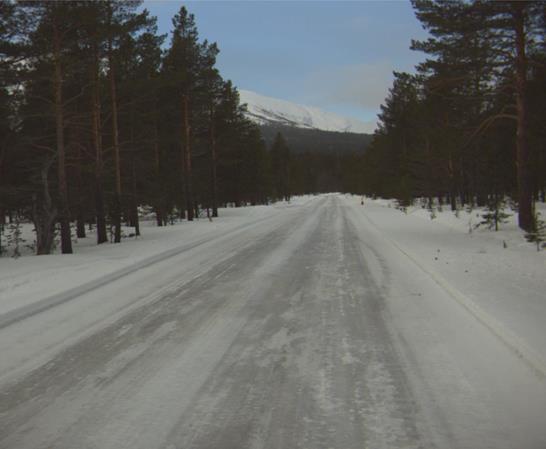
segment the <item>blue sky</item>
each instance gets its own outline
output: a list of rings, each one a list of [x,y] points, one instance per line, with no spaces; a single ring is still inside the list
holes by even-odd
[[[145,2],[144,6],[158,18],[159,32],[170,33],[172,17],[183,3],[194,14],[201,39],[218,42],[220,52],[217,65],[225,79],[231,79],[238,88],[252,90],[261,94],[321,108],[333,112],[367,121],[374,120],[391,83],[393,69],[410,71],[424,56],[409,50],[410,39],[423,38],[425,34],[413,13],[410,2],[401,1],[192,1],[186,2],[154,0]]]

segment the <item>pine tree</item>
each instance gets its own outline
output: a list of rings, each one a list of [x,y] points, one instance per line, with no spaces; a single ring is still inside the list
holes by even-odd
[[[145,32],[135,36],[127,32],[120,41],[118,49],[118,66],[120,117],[120,128],[122,159],[123,177],[126,202],[125,207],[129,225],[134,227],[134,233],[137,237],[140,233],[138,206],[143,202],[155,206],[161,225],[163,224],[161,189],[163,183],[160,146],[158,131],[158,98],[159,70],[161,55],[160,46],[164,37],[155,35],[155,21],[147,19]]]
[[[372,147],[376,146],[384,154],[385,162],[383,176],[383,182],[389,184],[384,187],[386,195],[396,197],[403,209],[409,205],[414,194],[413,177],[411,166],[414,159],[414,154],[418,141],[417,128],[416,124],[419,90],[418,79],[409,74],[394,72],[395,79],[379,115],[379,129]]]
[[[198,43],[198,34],[193,15],[188,13],[186,8],[182,7],[172,20],[173,26],[171,45],[166,54],[163,63],[163,74],[168,83],[169,91],[174,92],[172,96],[178,103],[178,128],[180,132],[181,151],[180,158],[184,182],[183,187],[185,202],[186,213],[188,221],[194,220],[194,209],[192,177],[192,123],[193,103],[197,80],[199,76],[200,58],[200,47]]]
[[[53,133],[56,139],[46,142],[47,138],[42,139],[42,143],[35,145],[52,152],[52,156],[56,159],[57,190],[56,194],[57,212],[57,217],[60,223],[61,235],[61,249],[63,253],[72,253],[72,246],[70,226],[70,214],[68,193],[67,170],[67,149],[65,143],[65,137],[66,105],[68,101],[65,94],[65,86],[70,75],[69,71],[74,70],[74,49],[71,40],[74,35],[76,27],[72,16],[72,6],[67,3],[33,2],[26,4],[29,14],[33,14],[39,21],[31,36],[31,46],[27,54],[28,60],[33,62],[30,69],[33,74],[43,77],[43,87],[51,91],[40,92],[40,98],[44,99],[47,106],[51,109],[53,117]]]
[[[61,231],[61,250],[63,254],[72,253],[72,246],[70,226],[70,213],[68,199],[68,189],[66,168],[65,126],[63,84],[64,68],[62,58],[62,53],[64,45],[62,34],[67,32],[61,28],[63,23],[66,19],[67,11],[62,9],[61,4],[55,2],[51,12],[51,18],[54,64],[54,83],[56,130],[57,162],[58,176],[58,186],[60,201],[60,214],[59,218]]]
[[[24,99],[19,105],[18,114],[20,121],[20,145],[24,148],[19,155],[19,159],[27,160],[28,164],[23,170],[22,177],[28,191],[32,192],[32,216],[35,222],[38,242],[37,251],[40,255],[51,252],[55,221],[59,220],[61,227],[62,253],[72,253],[66,165],[67,151],[65,144],[65,121],[67,113],[66,105],[69,101],[65,95],[66,85],[74,70],[73,61],[73,48],[68,43],[74,29],[73,23],[68,17],[68,6],[38,2],[24,3],[19,13],[27,17],[33,17],[33,21],[27,20],[28,27],[25,45],[19,49],[26,62],[18,72],[18,83],[25,82]],[[49,170],[56,165],[56,171]]]
[[[26,1],[0,2],[0,226],[6,216],[33,220],[36,231],[36,253],[49,254],[54,248],[56,225],[60,223],[62,252],[71,252],[70,222],[76,220],[77,237],[85,237],[85,225],[96,225],[98,245],[107,241],[107,217],[113,226],[113,240],[120,242],[122,217],[139,233],[138,209],[140,204],[154,205],[158,224],[165,224],[176,208],[190,219],[202,206],[211,207],[215,216],[221,202],[256,203],[271,198],[269,155],[257,127],[244,118],[237,91],[231,82],[223,80],[215,65],[218,47],[206,41],[199,43],[194,17],[183,7],[175,18],[171,46],[164,54],[161,49],[162,36],[158,36],[154,21],[146,11],[137,14],[138,1],[69,2]],[[291,162],[285,157],[283,196],[289,195]]]
[[[89,132],[89,139],[90,155],[88,163],[92,166],[93,204],[96,228],[97,244],[102,244],[108,241],[106,222],[106,210],[104,188],[105,179],[104,170],[103,125],[102,99],[104,66],[105,52],[105,4],[101,2],[84,2],[79,4],[80,33],[79,40],[83,48],[82,58],[85,64],[87,75],[84,82],[90,87],[86,90],[87,114],[85,118]],[[80,164],[84,163],[80,160]]]
[[[218,71],[215,67],[216,59],[219,51],[216,43],[210,44],[206,41],[202,44],[201,73],[201,101],[203,104],[205,114],[208,114],[208,128],[209,148],[210,154],[209,158],[210,174],[210,205],[213,217],[218,217],[218,181],[217,172],[218,158],[217,111],[221,98],[223,83]]]
[[[495,121],[507,119],[515,120],[517,124],[516,143],[519,214],[518,218],[521,229],[529,229],[532,221],[531,211],[532,205],[530,154],[528,143],[528,129],[527,76],[529,65],[528,53],[534,46],[534,37],[540,32],[537,24],[538,10],[543,7],[543,2],[516,1],[512,2],[447,2],[424,0],[414,0],[413,4],[418,18],[433,37],[423,42],[412,42],[412,48],[434,56],[419,67],[422,71],[436,76],[442,85],[451,85],[453,93],[450,97],[453,107],[468,106],[455,114],[461,122],[461,127],[470,130],[464,146],[472,145],[477,150],[480,145],[480,137]],[[507,77],[516,102],[510,99],[492,110],[492,98],[499,93],[496,89],[505,89]],[[470,176],[474,181],[474,189],[483,196],[483,186],[478,185],[481,175],[475,172],[479,166],[474,159],[470,165]],[[507,111],[514,105],[516,109],[516,115]]]
[[[162,52],[161,48],[165,35],[157,36],[154,23],[147,30],[134,40],[134,57],[126,59],[127,63],[134,62],[125,69],[128,74],[132,72],[133,76],[129,88],[131,98],[139,98],[137,105],[137,122],[140,126],[133,125],[137,133],[137,139],[142,142],[139,154],[138,161],[143,161],[140,165],[140,171],[145,187],[142,193],[143,199],[149,202],[154,208],[158,226],[163,226],[166,222],[166,187],[165,172],[167,168],[164,160],[165,156],[160,139],[159,125],[160,117],[159,93],[161,84],[160,69]]]
[[[131,58],[131,54],[124,54],[120,50],[121,42],[138,33],[146,27],[152,25],[154,21],[149,19],[147,11],[137,14],[136,10],[141,2],[130,0],[125,1],[110,1],[104,2],[105,10],[105,29],[106,51],[108,63],[108,77],[110,97],[110,110],[111,116],[113,160],[115,178],[114,187],[114,195],[112,213],[114,228],[114,242],[118,244],[121,240],[122,183],[122,167],[120,137],[120,127],[118,89],[118,82],[117,67],[120,63],[120,58]],[[133,173],[132,163],[127,172]]]

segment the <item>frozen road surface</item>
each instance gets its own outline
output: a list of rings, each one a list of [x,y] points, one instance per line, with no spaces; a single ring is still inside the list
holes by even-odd
[[[208,241],[79,296],[42,310],[35,310],[0,328],[0,449],[238,449],[253,448],[312,449],[483,448],[546,449],[546,382],[540,361],[518,350],[518,344],[457,300],[456,286],[444,285],[384,238],[357,199],[332,194],[282,210],[268,218]]]

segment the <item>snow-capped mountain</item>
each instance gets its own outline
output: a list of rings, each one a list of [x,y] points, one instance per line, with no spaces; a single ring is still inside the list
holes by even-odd
[[[345,117],[313,107],[296,104],[288,101],[264,96],[248,90],[239,90],[241,104],[247,104],[247,117],[260,125],[277,124],[301,128],[322,130],[326,131],[359,133],[366,134],[373,133],[374,124],[370,122],[365,122],[357,119]]]

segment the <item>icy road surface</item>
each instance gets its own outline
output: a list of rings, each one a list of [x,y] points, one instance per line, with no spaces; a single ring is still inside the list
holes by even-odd
[[[47,449],[195,449],[294,448],[325,449],[493,448],[546,449],[546,384],[540,363],[487,325],[488,317],[478,317],[458,300],[452,286],[444,285],[399,251],[366,216],[357,199],[331,195],[283,210],[240,231],[215,237],[187,251],[123,277],[90,292],[41,311],[37,309],[0,329],[0,449]]]

